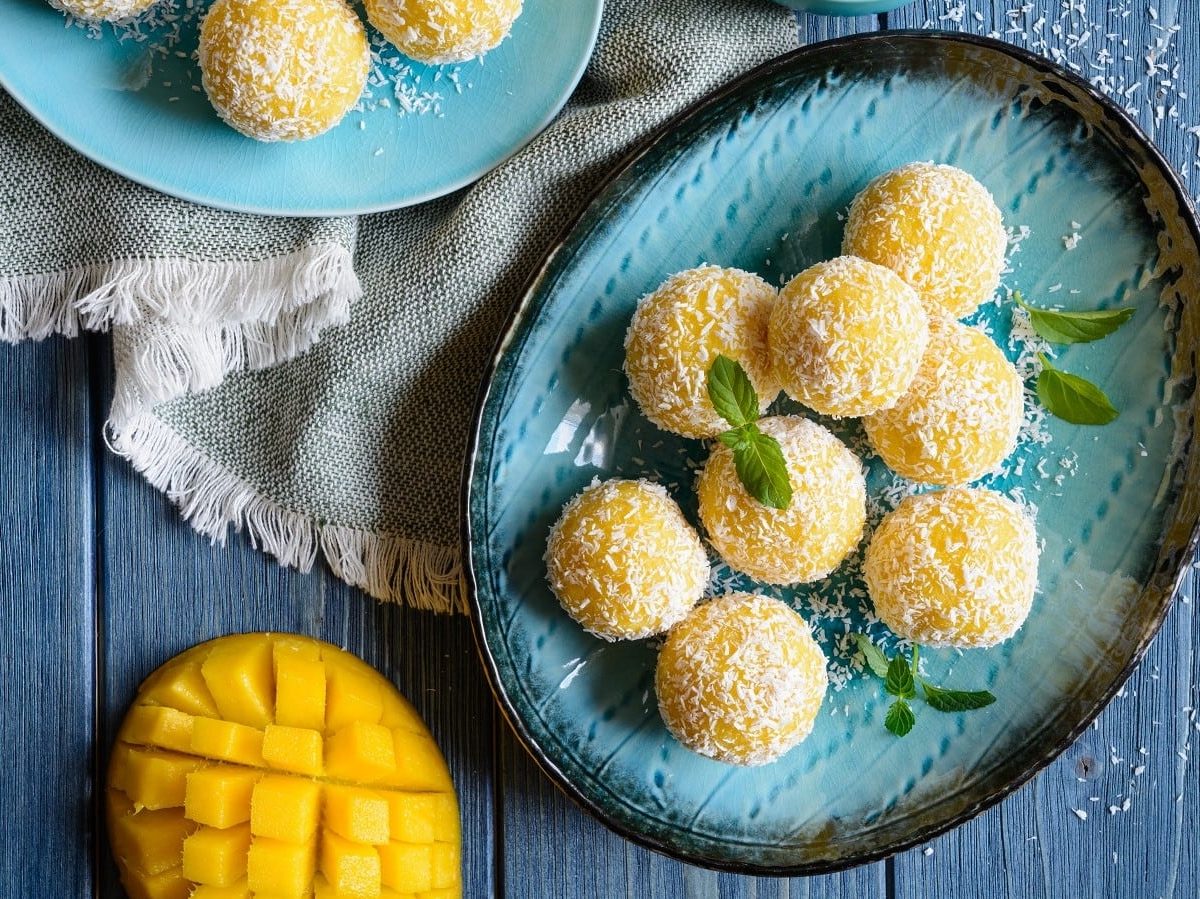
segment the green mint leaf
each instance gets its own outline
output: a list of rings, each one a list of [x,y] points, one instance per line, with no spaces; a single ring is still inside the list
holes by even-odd
[[[1029,314],[1030,321],[1037,334],[1050,343],[1061,344],[1085,343],[1098,340],[1114,332],[1131,319],[1136,311],[1134,307],[1125,307],[1114,309],[1076,312],[1040,309],[1027,305],[1019,291],[1014,291],[1013,300]]]
[[[865,634],[856,632],[851,635],[864,657],[867,667],[877,676],[883,679],[887,677],[889,664],[885,655]]]
[[[723,355],[719,355],[708,370],[707,387],[709,398],[718,414],[729,423],[732,428],[740,428],[757,420],[759,416],[759,401],[755,390],[747,374],[739,363]]]
[[[889,708],[884,723],[887,730],[899,737],[907,735],[912,729],[915,723],[915,716],[909,704],[903,699],[896,699]]]
[[[988,691],[964,691],[945,689],[932,684],[922,679],[921,683],[925,696],[926,702],[933,708],[942,712],[957,712],[973,710],[985,707],[996,701],[996,697]]]
[[[910,699],[915,697],[916,693],[913,672],[909,662],[901,655],[897,655],[889,662],[885,677],[885,688],[887,692],[902,699]]]
[[[742,428],[733,429],[719,434],[717,439],[723,444],[735,450],[746,441],[746,435],[745,426]]]
[[[1068,422],[1081,425],[1104,425],[1116,419],[1119,413],[1104,392],[1090,381],[1076,375],[1053,368],[1045,356],[1038,354],[1043,366],[1036,383],[1038,396],[1044,407],[1053,415]]]
[[[763,433],[751,424],[743,428],[744,439],[732,448],[736,468],[739,478],[746,489],[756,500],[765,506],[777,509],[786,509],[792,500],[792,490],[782,449],[775,438]]]

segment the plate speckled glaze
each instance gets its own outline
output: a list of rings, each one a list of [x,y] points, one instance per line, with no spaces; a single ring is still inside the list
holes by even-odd
[[[1200,288],[1200,234],[1194,213],[1168,165],[1128,119],[1087,85],[1038,57],[995,41],[926,31],[861,35],[812,46],[765,65],[704,100],[653,137],[616,173],[546,260],[513,317],[481,399],[476,437],[465,481],[465,541],[478,643],[498,700],[529,750],[566,791],[615,830],[639,842],[693,863],[753,873],[811,874],[873,860],[932,837],[1000,800],[1066,748],[1120,686],[1157,631],[1193,547],[1200,497],[1194,439],[1193,391]],[[810,738],[771,766],[739,770],[693,755],[670,737],[660,720],[652,690],[653,643],[605,644],[586,634],[562,612],[545,584],[543,554],[548,529],[564,501],[596,477],[647,476],[666,482],[695,521],[691,477],[706,448],[656,430],[633,408],[621,370],[623,336],[637,299],[673,272],[706,261],[752,269],[778,281],[839,252],[842,210],[871,177],[898,164],[928,158],[963,166],[992,190],[1011,228],[1029,227],[1004,282],[1035,301],[1081,308],[1133,304],[1138,313],[1115,337],[1059,352],[1060,365],[1103,384],[1122,412],[1115,424],[1091,429],[1048,419],[1049,445],[1024,444],[1006,470],[985,482],[1039,506],[1040,590],[1029,620],[1014,639],[992,650],[923,653],[927,674],[965,688],[990,688],[999,700],[985,711],[947,716],[919,706],[917,727],[901,741],[882,727],[887,701],[877,680],[858,674],[829,694]],[[850,664],[844,630],[874,625],[852,561],[826,584],[776,591],[810,620],[841,678]],[[986,305],[977,318],[1007,348],[1011,303]],[[890,479],[878,460],[867,458],[873,494]],[[844,422],[837,432],[861,450],[861,428]],[[1072,251],[1063,240],[1075,230],[1082,236]]]
[[[385,97],[390,105],[352,112],[333,130],[304,142],[264,144],[238,134],[220,120],[199,88],[199,69],[190,56],[197,46],[198,14],[182,20],[178,40],[165,55],[150,50],[173,25],[147,30],[149,41],[119,40],[110,25],[100,26],[97,40],[78,27],[64,27],[64,16],[42,0],[0,0],[0,85],[62,141],[105,167],[154,189],[205,205],[244,212],[301,216],[361,214],[407,206],[441,196],[475,181],[519,150],[551,122],[581,78],[598,33],[603,0],[527,0],[509,38],[481,60],[441,68],[409,63],[421,91],[440,94],[440,112],[402,114],[389,86],[374,88],[376,100]],[[206,8],[209,0],[159,0],[184,8]]]

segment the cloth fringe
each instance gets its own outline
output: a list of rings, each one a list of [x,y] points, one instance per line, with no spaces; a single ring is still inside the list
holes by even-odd
[[[307,573],[321,550],[334,574],[378,599],[442,613],[466,611],[466,585],[458,550],[395,535],[374,533],[341,525],[323,525],[311,516],[285,508],[256,494],[253,488],[178,436],[171,428],[153,415],[141,415],[120,426],[111,421],[106,434],[111,450],[124,457],[154,486],[164,492],[191,526],[217,544],[224,545],[229,527],[246,532],[254,546],[274,556],[280,563]]]
[[[273,323],[250,322],[232,325],[175,326],[161,323],[145,323],[128,330],[119,328],[115,331],[116,381],[109,421],[120,427],[156,406],[189,393],[196,393],[216,387],[232,372],[260,370],[296,357],[308,351],[316,343],[325,328],[344,324],[349,318],[352,295],[332,291],[299,308],[282,313]]]
[[[0,340],[41,339],[56,333],[75,337],[81,328],[96,330],[154,320],[183,325],[269,323],[328,294],[349,305],[363,293],[353,267],[351,250],[339,244],[322,244],[265,260],[216,262],[185,259],[124,259],[106,263],[76,266],[63,271],[0,278]]]

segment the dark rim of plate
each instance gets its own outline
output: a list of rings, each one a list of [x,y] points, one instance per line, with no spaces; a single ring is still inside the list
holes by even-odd
[[[788,865],[740,863],[686,851],[659,839],[633,830],[616,820],[570,780],[540,747],[509,698],[483,628],[473,555],[472,490],[489,396],[500,364],[521,326],[543,278],[576,229],[612,184],[653,150],[667,136],[697,114],[756,83],[787,72],[795,64],[848,45],[859,45],[869,52],[869,45],[901,42],[966,44],[1002,53],[1041,74],[1057,78],[1089,96],[1119,130],[1123,139],[1136,145],[1161,172],[1196,244],[1200,247],[1200,220],[1172,165],[1123,109],[1079,76],[1026,49],[994,39],[962,33],[925,30],[896,30],[857,34],[803,46],[756,67],[690,104],[639,142],[605,177],[542,257],[503,326],[478,394],[462,482],[462,549],[472,630],[490,687],[500,709],[522,744],[548,777],[580,807],[625,839],[680,861],[722,871],[748,875],[803,876],[830,873],[877,861],[926,842],[974,818],[1016,791],[1071,746],[1104,709],[1134,671],[1162,625],[1200,539],[1200,521],[1194,523],[1165,590],[1166,600],[1159,603],[1154,619],[1145,626],[1126,665],[1072,729],[1053,745],[1030,757],[1026,768],[980,799],[933,825],[919,826],[913,835],[882,844],[876,849],[834,859]],[[1182,468],[1191,463],[1194,450],[1190,443],[1178,463]]]

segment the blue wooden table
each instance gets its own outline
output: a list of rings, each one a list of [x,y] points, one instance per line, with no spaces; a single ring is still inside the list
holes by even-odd
[[[165,499],[105,448],[100,431],[111,393],[109,342],[95,337],[0,348],[0,511],[0,599],[4,615],[0,636],[0,748],[0,898],[70,899],[119,896],[98,816],[107,746],[138,681],[164,659],[196,642],[229,632],[266,629],[305,632],[350,648],[387,673],[424,714],[449,759],[462,801],[466,897],[599,898],[624,897],[844,897],[848,899],[1095,896],[1110,899],[1194,898],[1200,894],[1200,617],[1194,578],[1188,577],[1163,630],[1123,693],[1080,740],[1032,783],[978,819],[920,849],[843,874],[795,880],[752,879],[691,868],[627,843],[579,811],[542,775],[498,717],[474,651],[467,621],[379,605],[322,571],[307,575],[284,571],[237,537],[224,549],[211,547],[180,521]],[[935,27],[993,34],[1056,58],[1120,97],[1190,182],[1200,186],[1200,127],[1200,75],[1200,4],[1190,0],[1044,0],[1015,8],[940,0],[882,16],[845,20],[799,17],[802,42],[887,27]]]

